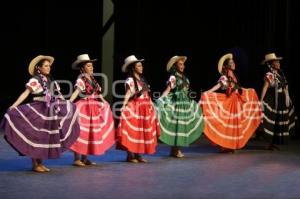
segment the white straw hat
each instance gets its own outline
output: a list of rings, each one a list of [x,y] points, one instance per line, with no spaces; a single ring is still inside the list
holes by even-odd
[[[49,64],[52,65],[54,61],[54,57],[50,56],[42,55],[38,55],[38,56],[31,60],[30,65],[29,63],[28,70],[29,74],[33,76],[34,75],[34,71],[37,64],[42,60],[47,60],[51,63]]]
[[[233,55],[230,53],[224,55],[219,59],[218,64],[218,69],[219,73],[223,73],[222,72],[223,65],[225,60],[229,59],[233,59]]]
[[[281,57],[277,57],[275,53],[270,53],[265,55],[265,59],[260,63],[263,64],[264,64],[269,61],[274,60],[280,60],[284,59]]]
[[[72,63],[72,69],[77,70],[79,69],[78,64],[85,62],[94,62],[98,60],[96,59],[90,59],[89,55],[87,54],[82,54],[78,56],[77,55],[77,60]]]
[[[166,69],[167,69],[168,72],[171,68],[177,61],[182,60],[183,60],[184,63],[187,59],[187,57],[185,56],[176,56],[178,55],[174,56],[168,61]]]
[[[125,58],[124,63],[122,66],[122,72],[127,72],[127,67],[131,64],[137,62],[141,62],[145,60],[143,59],[138,59],[134,56],[136,55],[130,55],[132,56],[127,56],[129,57]]]

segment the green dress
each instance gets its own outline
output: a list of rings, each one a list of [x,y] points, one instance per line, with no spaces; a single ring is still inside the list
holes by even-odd
[[[188,97],[190,84],[188,78],[183,78],[176,72],[175,75],[171,75],[169,79],[169,83],[172,89],[170,93],[166,96],[160,98],[156,100],[156,105],[157,111],[159,118],[160,124],[161,134],[159,139],[163,142],[169,145],[174,146],[188,146],[201,136],[204,127],[204,123],[202,111],[199,105],[193,100]]]

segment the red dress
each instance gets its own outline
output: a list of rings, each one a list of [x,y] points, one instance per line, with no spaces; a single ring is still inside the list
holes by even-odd
[[[147,154],[153,154],[156,150],[157,142],[157,138],[160,134],[159,123],[156,114],[155,108],[148,93],[149,92],[144,91],[140,96],[136,96],[131,99],[126,106],[121,112],[120,120],[117,132],[118,148],[124,149],[134,153]],[[126,81],[126,85],[129,87],[132,94],[136,93],[135,90],[134,82],[132,78],[128,78]],[[140,91],[143,87],[143,81],[137,81],[138,87]]]

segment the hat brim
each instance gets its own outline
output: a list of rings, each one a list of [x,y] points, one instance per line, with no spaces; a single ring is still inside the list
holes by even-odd
[[[77,70],[81,69],[77,66],[81,63],[96,62],[97,60],[98,59],[94,59],[90,60],[77,60],[72,63],[72,69]]]
[[[135,63],[139,62],[143,62],[145,60],[143,59],[138,59],[140,60],[136,60],[129,62],[128,62],[122,65],[122,70],[121,68],[122,72],[127,72],[127,69],[129,65]]]
[[[281,60],[284,58],[282,57],[278,57],[276,58],[264,60],[261,62],[261,66],[262,65],[266,64],[266,62],[277,60]]]
[[[229,53],[224,55],[219,59],[218,64],[218,71],[221,75],[222,74],[222,70],[223,66],[225,60],[229,59],[233,59],[233,54]]]
[[[48,60],[50,62],[50,66],[52,65],[54,61],[54,57],[50,56],[38,55],[40,56],[38,56],[33,59],[32,60],[29,65],[28,68],[28,70],[29,74],[33,76],[34,74],[35,68],[38,63],[42,60]]]
[[[180,60],[183,60],[184,62],[188,59],[187,58],[186,56],[175,56],[173,57],[168,61],[166,69],[167,71],[171,71],[170,70],[175,63]]]

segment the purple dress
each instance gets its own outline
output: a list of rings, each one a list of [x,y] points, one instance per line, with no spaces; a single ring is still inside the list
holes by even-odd
[[[33,96],[33,102],[21,105],[18,106],[7,111],[0,125],[0,128],[4,129],[4,137],[9,144],[21,155],[25,155],[32,158],[49,159],[59,158],[62,152],[66,151],[75,142],[79,135],[80,129],[78,121],[78,112],[75,105],[69,101],[59,99],[53,96],[53,92],[47,95],[44,91],[40,77],[32,77],[26,85],[26,87],[30,89]],[[59,92],[59,85],[56,83],[53,89]],[[51,81],[49,79],[47,83],[47,88],[50,88]]]

